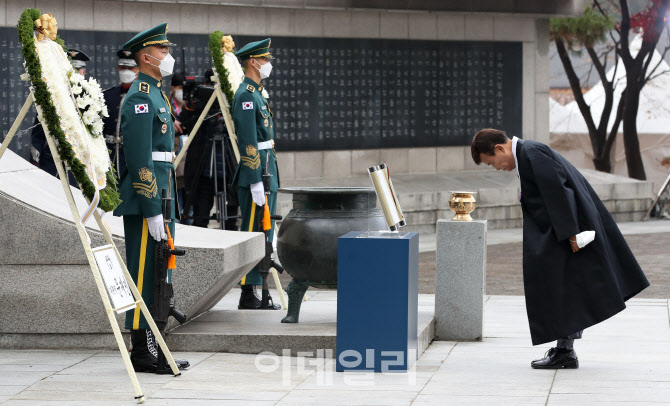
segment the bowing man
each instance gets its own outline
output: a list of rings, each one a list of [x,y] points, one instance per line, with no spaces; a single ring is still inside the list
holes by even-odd
[[[484,129],[476,134],[471,145],[472,158],[476,164],[484,163],[499,170],[516,171],[520,181],[521,193],[519,198],[523,214],[523,275],[526,306],[533,346],[557,340],[557,345],[549,350],[543,358],[532,362],[531,367],[537,369],[579,368],[578,358],[573,348],[574,339],[581,338],[583,330],[608,319],[626,308],[625,302],[650,285],[612,217],[591,186],[579,171],[564,158],[545,144],[515,137],[510,140],[502,130]],[[593,242],[582,237],[595,232]]]

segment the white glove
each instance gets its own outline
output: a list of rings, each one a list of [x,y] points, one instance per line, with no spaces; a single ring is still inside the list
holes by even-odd
[[[595,236],[595,231],[586,231],[576,235],[576,240],[577,244],[580,249],[585,247],[587,245],[594,240]]]
[[[167,240],[167,235],[165,229],[164,219],[162,214],[148,218],[147,219],[148,227],[150,235],[157,241]]]
[[[264,188],[262,182],[258,182],[258,183],[251,184],[250,187],[251,192],[253,201],[257,206],[263,206],[265,203],[265,193]]]

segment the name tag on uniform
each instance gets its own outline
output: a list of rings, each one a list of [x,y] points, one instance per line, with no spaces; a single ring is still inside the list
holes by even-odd
[[[159,110],[160,113],[162,113],[166,112],[166,108],[162,107],[160,107]]]
[[[249,110],[254,108],[253,103],[254,102],[243,102],[242,105],[243,110]]]
[[[149,112],[148,105],[149,104],[137,104],[133,107],[135,107],[135,114],[149,113],[147,112]]]
[[[267,110],[267,106],[265,105],[261,107],[261,110]]]

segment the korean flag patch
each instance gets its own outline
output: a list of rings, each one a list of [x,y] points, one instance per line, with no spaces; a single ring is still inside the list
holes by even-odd
[[[149,113],[147,112],[149,112],[148,105],[149,104],[136,104],[135,107],[135,114]]]
[[[254,108],[253,103],[253,102],[248,101],[250,102],[242,102],[242,106],[243,110],[249,110]]]

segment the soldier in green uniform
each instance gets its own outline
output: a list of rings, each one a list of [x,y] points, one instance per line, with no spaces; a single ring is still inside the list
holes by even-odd
[[[267,198],[271,214],[275,214],[277,190],[279,186],[279,182],[276,158],[274,147],[273,114],[267,101],[262,94],[263,88],[261,81],[269,76],[272,69],[270,50],[270,38],[261,41],[249,43],[235,53],[243,65],[246,77],[235,94],[232,107],[232,113],[237,136],[240,154],[240,163],[233,179],[233,186],[238,187],[238,196],[242,218],[241,231],[259,231],[258,212],[266,202],[266,196],[262,180],[262,176],[267,167],[271,176],[270,193]],[[261,301],[255,288],[262,283],[262,278],[256,266],[240,282],[242,290],[238,309],[260,309]],[[270,302],[268,309],[276,310],[282,308]],[[275,223],[273,219],[270,240],[274,235]]]
[[[174,119],[169,101],[163,92],[162,77],[171,75],[174,62],[168,47],[175,46],[166,39],[168,24],[164,23],[140,33],[124,44],[123,49],[131,52],[139,68],[139,74],[128,90],[120,114],[120,129],[124,140],[123,149],[127,164],[120,176],[120,195],[122,202],[114,212],[114,216],[123,216],[126,248],[126,261],[130,273],[148,308],[153,304],[154,250],[155,242],[167,239],[165,223],[162,212],[162,191],[166,190],[173,199],[176,195],[173,161],[174,155]],[[157,351],[153,335],[139,307],[126,313],[125,329],[131,329],[131,360],[137,372],[151,372],[156,369]],[[171,220],[178,216],[179,210],[172,204]],[[175,237],[174,222],[169,222],[170,236]]]

